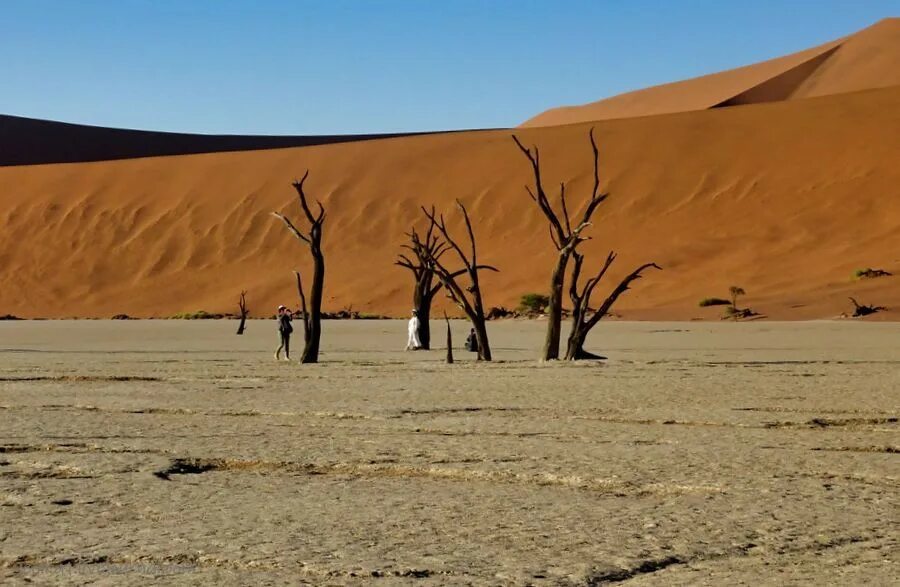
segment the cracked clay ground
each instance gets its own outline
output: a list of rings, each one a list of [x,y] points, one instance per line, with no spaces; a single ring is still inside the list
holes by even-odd
[[[310,366],[273,362],[274,325],[252,320],[245,337],[234,336],[234,322],[134,321],[0,322],[0,584],[125,585],[152,584],[278,585],[282,584],[577,585],[891,584],[900,572],[900,325],[840,322],[723,324],[608,323],[597,327],[588,346],[611,357],[607,364],[539,364],[534,358],[542,338],[542,322],[491,323],[496,364],[476,364],[461,350],[457,365],[443,365],[443,351],[404,353],[405,324],[398,322],[326,322],[323,363]],[[465,324],[456,323],[456,339],[464,339]]]

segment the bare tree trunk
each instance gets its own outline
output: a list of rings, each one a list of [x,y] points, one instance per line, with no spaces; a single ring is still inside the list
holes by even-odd
[[[497,268],[487,265],[479,265],[477,261],[477,248],[471,221],[465,206],[457,199],[457,205],[463,215],[469,239],[470,251],[468,257],[449,233],[442,215],[438,218],[433,208],[430,212],[423,207],[422,209],[425,215],[441,233],[448,247],[454,250],[465,267],[452,273],[440,260],[441,250],[438,254],[428,253],[428,258],[448,295],[466,314],[475,330],[479,345],[478,360],[491,361],[492,357],[486,326],[486,321],[479,281],[479,270],[483,269],[497,272]],[[471,283],[464,290],[457,281],[457,277],[467,274]]]
[[[240,317],[240,321],[238,329],[236,334],[241,335],[245,332],[245,324],[248,313],[246,302],[246,291],[242,291],[240,294],[239,303]]]
[[[293,182],[302,211],[310,226],[306,234],[300,232],[287,216],[277,213],[273,213],[276,217],[280,218],[296,238],[308,245],[313,261],[313,278],[310,291],[309,308],[307,306],[300,273],[296,271],[297,286],[302,306],[304,329],[304,349],[301,355],[301,363],[317,363],[320,346],[321,330],[321,308],[324,288],[325,270],[325,261],[321,246],[325,210],[321,203],[317,201],[318,210],[315,215],[309,206],[304,189],[304,184],[309,174],[308,170],[301,180]]]
[[[446,341],[446,363],[450,364],[454,363],[453,351],[452,344],[452,335],[451,326],[448,318],[445,311],[444,316],[447,328]]]
[[[304,348],[300,358],[300,363],[317,363],[319,354],[321,334],[321,310],[324,286],[325,266],[324,257],[317,246],[313,251],[314,266],[313,281],[310,293],[309,322],[308,335],[305,340]]]
[[[424,350],[430,350],[430,312],[433,299],[432,289],[433,275],[431,271],[424,270],[419,279],[417,279],[413,297],[413,306],[419,319],[418,333],[421,346],[420,348]]]
[[[417,311],[417,315],[419,319],[418,333],[422,351],[423,350],[430,350],[430,321],[431,299],[426,300],[416,306]]]
[[[565,356],[567,360],[595,359],[600,357],[584,350],[584,346],[588,333],[600,320],[608,314],[616,301],[629,287],[632,282],[641,278],[643,271],[649,268],[661,269],[654,263],[649,263],[642,265],[625,277],[596,310],[592,311],[590,307],[590,300],[594,289],[604,276],[616,257],[615,252],[610,252],[603,266],[597,275],[587,280],[583,288],[579,290],[579,280],[584,258],[582,254],[576,252],[570,283],[570,296],[573,303],[572,328],[569,337]]]
[[[551,285],[547,310],[548,316],[548,322],[542,354],[542,360],[548,360],[558,359],[561,334],[562,306],[563,291],[566,268],[569,260],[569,254],[560,253],[551,277]]]
[[[534,190],[526,186],[528,194],[548,220],[551,240],[558,252],[557,262],[551,275],[548,310],[548,325],[542,352],[542,360],[554,360],[559,358],[561,330],[563,289],[566,271],[571,255],[576,252],[578,245],[589,237],[581,237],[581,232],[591,224],[591,217],[596,209],[609,195],[600,192],[599,171],[599,152],[591,129],[589,136],[594,158],[594,180],[591,196],[586,205],[580,221],[573,227],[567,204],[565,183],[560,183],[560,212],[555,211],[546,194],[541,177],[540,154],[537,146],[530,149],[524,146],[514,134],[512,138],[518,147],[527,158],[532,168],[535,186]]]
[[[422,349],[430,350],[430,310],[435,295],[442,288],[442,283],[434,284],[434,267],[433,258],[439,258],[446,250],[446,246],[435,233],[435,224],[432,219],[422,239],[414,227],[408,234],[411,243],[404,244],[403,248],[408,249],[413,255],[400,254],[395,264],[410,270],[413,274],[415,281],[413,292],[413,308],[419,318],[418,334]],[[431,212],[434,217],[434,207]]]

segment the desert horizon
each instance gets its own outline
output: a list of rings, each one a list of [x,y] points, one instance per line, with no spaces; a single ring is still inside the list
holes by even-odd
[[[514,309],[521,295],[543,291],[554,254],[540,212],[524,190],[530,179],[528,165],[512,142],[512,133],[541,150],[548,186],[566,181],[572,210],[586,202],[591,160],[587,134],[593,128],[599,145],[602,189],[611,193],[588,232],[587,262],[598,266],[609,249],[621,255],[609,272],[612,281],[642,262],[655,261],[663,270],[644,280],[617,307],[625,319],[717,319],[696,306],[701,299],[723,295],[730,285],[744,287],[756,312],[777,319],[829,319],[852,311],[848,297],[888,308],[873,318],[897,320],[900,294],[897,277],[856,280],[853,272],[870,268],[900,273],[897,199],[889,196],[900,181],[898,140],[900,85],[882,88],[897,69],[877,66],[900,55],[900,19],[887,20],[816,50],[815,69],[791,69],[809,52],[780,60],[647,91],[661,106],[692,92],[700,96],[717,87],[733,96],[755,91],[755,103],[705,109],[692,102],[691,111],[589,121],[567,117],[564,125],[453,132],[283,148],[39,165],[40,146],[92,144],[95,151],[127,149],[141,137],[96,139],[89,134],[79,142],[79,128],[46,123],[27,140],[32,164],[0,166],[4,204],[0,242],[8,283],[0,292],[0,313],[26,317],[164,317],[186,312],[233,313],[237,293],[248,290],[254,316],[268,316],[276,305],[296,300],[290,271],[309,269],[270,212],[290,210],[296,201],[290,182],[310,169],[309,194],[331,208],[323,245],[331,259],[325,308],[399,317],[411,306],[404,272],[394,264],[407,231],[424,223],[419,207],[435,205],[458,230],[452,206],[457,197],[472,209],[481,255],[501,271],[485,277],[486,304]],[[789,72],[792,87],[807,89],[795,98],[777,83],[766,100],[760,78],[776,79]],[[881,56],[842,86],[834,82],[876,49]],[[0,123],[8,149],[33,127]],[[170,149],[162,137],[152,149]]]

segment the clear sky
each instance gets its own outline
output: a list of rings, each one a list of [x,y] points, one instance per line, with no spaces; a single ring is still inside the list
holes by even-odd
[[[109,126],[206,133],[308,134],[404,131],[513,126],[548,107],[587,102],[630,90],[747,64],[820,44],[900,13],[900,0],[583,0],[1,0],[0,17],[0,113]]]

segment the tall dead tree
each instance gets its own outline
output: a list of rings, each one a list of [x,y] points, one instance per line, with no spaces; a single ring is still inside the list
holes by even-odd
[[[238,329],[236,333],[238,335],[242,335],[245,330],[245,324],[248,313],[246,302],[246,291],[241,291],[239,301],[238,300],[240,315],[240,321]]]
[[[309,205],[304,189],[304,184],[309,174],[308,169],[302,179],[292,184],[296,191],[301,209],[309,225],[308,232],[302,233],[288,217],[276,212],[272,212],[276,217],[280,218],[295,237],[308,246],[313,260],[313,276],[310,292],[308,309],[300,272],[295,272],[301,307],[304,331],[304,349],[300,358],[301,363],[317,363],[321,336],[321,308],[323,295],[325,271],[325,262],[321,247],[325,210],[320,201],[316,201],[318,209],[315,215]]]
[[[422,206],[422,210],[426,217],[438,229],[447,245],[449,250],[453,250],[463,264],[463,269],[456,271],[449,270],[439,256],[430,256],[429,260],[433,264],[435,273],[447,291],[447,295],[463,310],[471,322],[479,344],[478,360],[490,361],[492,357],[486,327],[486,318],[483,305],[479,277],[479,270],[499,271],[491,265],[478,265],[476,243],[470,218],[464,205],[457,199],[457,207],[462,212],[470,244],[468,256],[449,233],[443,215],[436,216],[434,210],[430,211]],[[464,288],[456,281],[463,275],[467,275],[470,283]]]
[[[591,309],[590,304],[591,297],[595,288],[600,282],[616,258],[614,251],[609,253],[603,266],[595,276],[586,280],[583,286],[579,286],[584,257],[581,253],[574,252],[574,262],[570,282],[569,295],[573,305],[572,318],[572,327],[568,338],[565,359],[570,360],[591,359],[600,357],[584,350],[584,344],[589,331],[604,317],[608,314],[613,305],[622,294],[629,289],[630,284],[641,277],[642,272],[650,268],[661,269],[654,263],[647,263],[642,265],[625,277],[597,309]]]
[[[556,263],[551,274],[549,297],[547,330],[542,351],[542,360],[553,360],[559,358],[563,294],[566,271],[570,259],[580,243],[589,239],[580,234],[591,224],[591,217],[596,209],[609,195],[600,191],[599,170],[599,152],[591,129],[589,136],[594,159],[593,172],[593,186],[591,194],[580,217],[574,225],[568,209],[565,183],[561,182],[559,190],[560,210],[556,211],[547,196],[542,182],[539,151],[537,147],[527,148],[523,145],[516,135],[511,136],[518,147],[527,158],[531,165],[534,177],[535,187],[526,186],[526,190],[549,222],[550,238],[557,251]]]
[[[433,259],[438,259],[446,250],[446,246],[435,233],[435,223],[431,221],[422,239],[414,227],[407,235],[411,241],[402,247],[410,251],[410,255],[400,253],[395,264],[408,269],[413,273],[415,283],[413,293],[413,307],[416,311],[419,321],[418,334],[422,349],[430,350],[430,312],[433,299],[443,286],[439,279],[435,284],[434,264]],[[433,206],[431,213],[433,217],[435,213]]]

